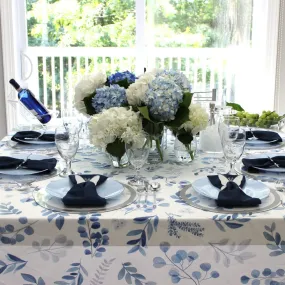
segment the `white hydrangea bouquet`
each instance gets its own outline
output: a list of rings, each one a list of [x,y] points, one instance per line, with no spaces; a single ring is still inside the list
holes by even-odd
[[[138,78],[133,74],[128,71],[115,73],[107,78],[103,73],[97,73],[93,75],[85,75],[75,88],[74,104],[79,111],[93,116],[89,126],[92,143],[96,146],[105,149],[108,153],[121,159],[125,152],[125,143],[138,144],[143,135],[146,131],[155,142],[162,161],[163,157],[160,145],[164,127],[171,129],[180,141],[186,146],[190,145],[194,135],[206,127],[208,120],[206,112],[198,105],[191,104],[192,96],[190,83],[186,77],[182,72],[173,70],[154,70],[144,74]]]
[[[139,113],[135,112],[130,108],[120,107],[113,107],[108,109],[105,109],[99,114],[94,115],[91,120],[89,125],[91,142],[96,146],[101,148],[105,150],[112,156],[118,158],[118,165],[120,162],[125,153],[125,144],[131,144],[139,146],[143,140],[144,134],[142,127],[142,121]]]

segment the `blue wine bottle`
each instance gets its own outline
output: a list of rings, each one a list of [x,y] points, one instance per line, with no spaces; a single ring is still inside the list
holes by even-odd
[[[51,116],[48,111],[35,97],[32,92],[28,89],[22,89],[18,83],[13,79],[12,78],[9,82],[17,91],[18,93],[18,97],[21,103],[39,120],[42,124],[46,124],[51,120]]]

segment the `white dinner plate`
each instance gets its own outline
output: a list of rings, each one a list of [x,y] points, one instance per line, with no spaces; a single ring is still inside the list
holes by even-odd
[[[100,185],[96,188],[97,190],[98,195],[102,197],[102,198],[109,199],[117,196],[121,194],[124,190],[124,186],[111,178],[108,178],[104,183]],[[73,184],[70,181],[68,177],[66,178],[62,178],[58,180],[50,182],[46,187],[46,192],[52,196],[62,199],[71,188]]]
[[[260,140],[256,139],[249,139],[251,140],[246,140],[246,144],[251,145],[264,145],[273,143],[277,142],[277,140],[267,141]]]
[[[18,176],[23,175],[29,175],[41,173],[47,171],[45,170],[32,170],[23,168],[17,169],[13,169],[9,168],[11,169],[0,169],[0,174],[10,175],[14,175]],[[7,156],[19,159],[25,159],[29,156],[29,159],[38,160],[46,159],[50,159],[50,157],[49,156],[33,154],[30,157],[29,154],[30,153],[24,153],[22,154],[12,154],[7,155]],[[1,155],[4,156],[6,155]]]
[[[49,141],[33,140],[24,140],[16,139],[16,141],[22,142],[27,144],[42,145],[48,145],[55,144],[55,142],[53,141]],[[56,132],[52,131],[49,131],[45,132],[45,134],[53,134]]]
[[[261,182],[254,180],[247,179],[245,184],[243,188],[244,193],[253,198],[257,198],[262,199],[266,198],[269,194],[270,190],[266,185]],[[207,177],[203,177],[203,178],[197,180],[192,183],[192,186],[196,192],[206,197],[214,199],[218,199],[218,197],[220,190],[221,189],[217,188],[210,183]]]
[[[246,156],[245,158],[250,159],[268,158],[269,155],[269,157],[280,156],[285,156],[285,153],[267,153],[265,154],[254,154]],[[285,173],[285,168],[279,167],[262,168],[258,167],[253,167],[256,169],[267,172],[278,173]]]

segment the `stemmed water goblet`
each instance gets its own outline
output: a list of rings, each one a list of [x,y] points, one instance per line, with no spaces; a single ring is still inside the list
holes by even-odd
[[[64,159],[66,166],[63,170],[58,176],[65,177],[74,173],[71,168],[71,166],[72,160],[76,153],[78,149],[79,143],[79,135],[78,130],[75,126],[74,128],[70,127],[66,128],[67,127],[58,127],[55,132],[55,142],[59,153],[62,158]]]
[[[218,125],[218,130],[220,137],[221,138],[223,130],[227,130],[228,127],[231,127],[232,131],[234,129],[239,129],[240,125],[240,119],[238,117],[231,115],[224,115],[220,117]]]
[[[226,160],[230,165],[230,169],[228,173],[227,174],[231,175],[235,175],[237,174],[234,168],[236,162],[242,155],[243,154],[246,141],[246,134],[245,130],[241,128],[237,128],[236,126],[226,126],[228,127],[223,127],[220,134],[221,135],[221,139],[224,156]]]
[[[147,135],[141,140],[140,145],[134,144],[127,144],[126,147],[126,153],[128,157],[130,164],[134,167],[136,171],[136,175],[133,179],[129,181],[129,185],[136,186],[138,192],[142,192],[145,190],[144,187],[144,182],[140,175],[140,170],[146,162],[149,154],[150,148],[150,140],[148,136]]]
[[[63,110],[61,115],[63,124],[65,128],[77,128],[79,133],[81,131],[82,125],[83,124],[82,115],[74,108],[67,108]]]

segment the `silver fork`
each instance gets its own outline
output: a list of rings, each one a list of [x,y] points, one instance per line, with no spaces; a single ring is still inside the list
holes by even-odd
[[[274,165],[275,166],[278,168],[280,168],[280,166],[276,163],[275,163],[271,157],[267,156],[268,158]]]
[[[23,159],[25,160],[17,166],[16,169],[16,170],[20,168],[22,168],[22,166],[26,163],[28,159],[32,154],[31,152],[26,158],[27,159]]]

